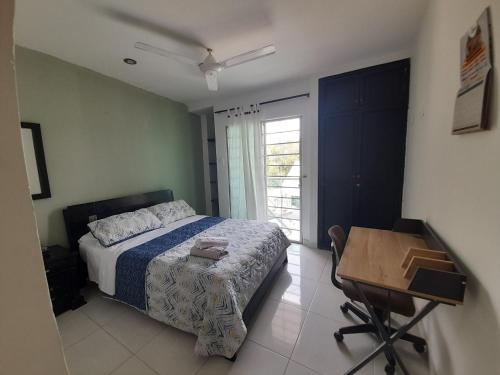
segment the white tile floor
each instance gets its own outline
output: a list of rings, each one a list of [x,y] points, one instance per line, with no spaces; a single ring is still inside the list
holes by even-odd
[[[330,283],[331,261],[327,252],[294,244],[288,250],[288,263],[249,328],[247,339],[234,363],[220,357],[208,358],[196,356],[193,352],[195,337],[157,322],[129,307],[107,299],[95,288],[87,288],[84,293],[88,303],[77,310],[64,313],[57,318],[71,375],[244,375],[322,375],[342,374],[373,349],[375,342],[371,336],[364,334],[346,336],[343,343],[337,344],[332,333],[340,327],[352,324],[354,320],[340,313],[339,305],[345,301],[345,296]],[[401,343],[397,345],[412,374],[428,374],[426,358],[415,353],[409,344]],[[384,375],[385,358],[381,355],[358,374]]]

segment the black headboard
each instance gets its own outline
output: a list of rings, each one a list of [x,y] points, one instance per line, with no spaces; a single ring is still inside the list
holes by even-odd
[[[78,251],[78,239],[89,232],[87,224],[91,221],[122,213],[139,209],[165,202],[173,201],[173,193],[171,189],[157,191],[133,195],[117,198],[69,206],[63,210],[64,219],[69,243],[72,250]]]

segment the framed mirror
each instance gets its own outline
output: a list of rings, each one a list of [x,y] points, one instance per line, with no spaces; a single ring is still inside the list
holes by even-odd
[[[21,122],[21,128],[22,144],[29,185],[30,191],[33,199],[42,199],[51,197],[50,187],[48,177],[42,140],[40,124],[33,123]]]

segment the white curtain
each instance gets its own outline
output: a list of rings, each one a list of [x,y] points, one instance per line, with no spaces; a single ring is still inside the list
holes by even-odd
[[[257,105],[253,105],[246,109],[241,107],[228,113],[227,142],[229,177],[230,208],[231,218],[266,220],[266,201],[264,161],[264,146],[261,113]]]

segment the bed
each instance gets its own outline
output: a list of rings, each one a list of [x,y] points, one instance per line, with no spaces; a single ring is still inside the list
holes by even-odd
[[[201,355],[219,355],[229,358],[234,358],[247,333],[246,326],[254,314],[260,302],[287,260],[286,249],[290,243],[281,230],[274,224],[254,221],[229,219],[199,215],[187,217],[160,228],[139,235],[109,247],[103,247],[89,232],[87,225],[90,221],[163,203],[173,201],[172,190],[162,190],[154,192],[70,206],[63,211],[69,241],[72,250],[80,252],[83,261],[80,270],[104,292],[117,300],[130,305],[159,321],[197,336],[195,352]],[[203,236],[227,237],[229,241],[228,255],[218,261],[190,256],[189,251],[196,239]]]

